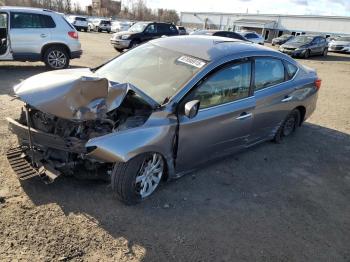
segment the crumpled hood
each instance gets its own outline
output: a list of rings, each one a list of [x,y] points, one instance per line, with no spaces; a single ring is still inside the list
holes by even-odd
[[[137,88],[127,83],[121,84],[111,82],[104,78],[96,77],[92,71],[88,68],[74,69],[52,71],[36,75],[25,80],[14,88],[15,94],[24,102],[39,110],[62,118],[81,121],[86,120],[92,120],[100,118],[104,118],[106,113],[120,106],[125,97],[130,90],[137,91]]]

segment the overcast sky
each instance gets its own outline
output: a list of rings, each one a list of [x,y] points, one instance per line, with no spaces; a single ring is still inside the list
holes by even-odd
[[[248,9],[248,13],[258,13],[256,12],[272,14],[300,14],[331,15],[350,16],[350,0],[146,0],[147,5],[152,8],[162,8],[175,9],[179,12],[183,11],[198,12],[204,12],[208,11],[215,12],[241,12],[245,13]],[[82,6],[89,4],[91,4],[91,0],[75,0],[76,2],[80,2]],[[129,2],[126,0],[122,0],[123,4]]]

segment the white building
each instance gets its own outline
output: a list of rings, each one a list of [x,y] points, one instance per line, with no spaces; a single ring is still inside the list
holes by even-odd
[[[261,34],[268,40],[286,33],[295,35],[313,33],[323,34],[328,36],[345,35],[350,35],[350,17],[330,16],[300,15],[281,15],[259,14],[227,13],[181,12],[181,25],[200,29],[204,28],[209,29],[232,30],[236,31],[241,30],[251,30]]]

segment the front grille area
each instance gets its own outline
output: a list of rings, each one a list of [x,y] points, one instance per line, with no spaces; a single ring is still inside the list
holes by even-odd
[[[20,147],[15,147],[17,148],[13,148],[9,149],[6,155],[9,162],[12,168],[15,172],[21,181],[22,180],[26,180],[33,177],[38,176],[39,176],[39,174],[36,169],[32,167],[30,163],[28,161],[23,149]]]

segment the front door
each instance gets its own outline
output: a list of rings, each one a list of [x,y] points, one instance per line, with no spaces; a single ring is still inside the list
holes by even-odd
[[[4,12],[0,12],[0,60],[11,60],[12,56],[10,52],[10,43],[8,33],[8,14]]]
[[[50,27],[54,26],[52,19],[50,16],[32,13],[11,12],[10,23],[10,34],[11,46],[14,58],[20,59],[23,55],[23,57],[36,59],[40,58],[41,48],[50,40],[51,36]]]
[[[149,24],[145,30],[144,33],[144,39],[142,40],[147,41],[158,38],[159,37],[158,34],[158,29],[156,24]]]
[[[255,98],[250,96],[251,76],[251,62],[242,62],[240,63],[232,63],[213,73],[204,79],[201,84],[194,88],[186,98],[180,107],[188,101],[195,100],[200,100],[200,108],[197,116],[191,119],[188,118],[180,112],[179,117],[179,137],[178,150],[176,162],[176,172],[181,173],[211,159],[227,154],[245,147],[249,138],[253,117],[252,112],[255,106]]]

